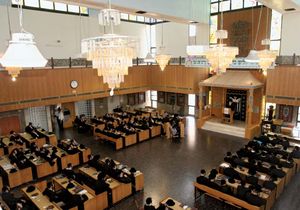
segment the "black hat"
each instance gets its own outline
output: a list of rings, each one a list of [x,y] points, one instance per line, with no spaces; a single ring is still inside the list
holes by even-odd
[[[80,144],[79,148],[80,146],[80,149],[85,149],[85,146],[82,144]]]
[[[235,182],[236,181],[232,178],[229,178],[228,181],[229,183],[234,184]]]
[[[131,168],[130,171],[130,173],[135,173],[136,171],[136,169],[135,168]]]
[[[168,199],[166,203],[168,207],[169,206],[174,206],[175,204],[175,203],[172,199]]]
[[[68,189],[75,187],[76,186],[72,183],[70,181],[66,187]]]
[[[29,193],[34,191],[35,190],[35,186],[31,185],[27,187],[26,192]]]
[[[146,204],[149,205],[152,203],[152,198],[150,197],[149,196],[146,200]]]
[[[13,173],[17,172],[17,169],[16,168],[12,168],[9,173]]]

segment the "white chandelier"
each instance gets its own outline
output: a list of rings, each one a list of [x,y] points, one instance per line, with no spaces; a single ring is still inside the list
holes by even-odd
[[[165,52],[165,48],[163,42],[164,37],[163,36],[163,24],[162,22],[162,27],[161,31],[162,29],[161,45],[159,49],[159,55],[158,53],[155,57],[155,59],[159,66],[162,72],[163,70],[164,72],[164,70],[168,64],[170,59],[171,59],[171,55],[163,53]]]
[[[23,22],[22,3],[18,3],[19,16],[19,20],[21,32],[12,34],[12,40],[8,42],[10,43],[6,51],[0,60],[0,64],[6,69],[11,76],[13,81],[16,81],[16,79],[20,73],[21,70],[25,68],[44,67],[47,63],[47,61],[42,55],[38,49],[34,40],[34,36],[30,33],[26,32],[23,28]]]
[[[206,51],[204,53],[210,64],[212,69],[218,74],[226,72],[226,70],[232,62],[236,55],[238,55],[239,51],[237,47],[228,47],[224,44],[223,43],[223,39],[226,39],[228,36],[228,32],[225,30],[219,30],[216,32],[216,36],[220,41],[220,43],[214,46],[210,46],[210,48]]]
[[[81,45],[82,54],[87,54],[87,59],[92,61],[93,68],[97,68],[98,76],[103,76],[103,82],[108,84],[108,86],[111,90],[110,95],[114,95],[113,94],[114,89],[120,87],[120,83],[124,82],[124,76],[128,74],[128,68],[132,66],[133,64],[132,60],[135,56],[136,52],[136,40],[132,37],[117,35],[113,33],[113,27],[120,24],[120,11],[111,8],[111,4],[109,0],[109,9],[105,9],[99,12],[99,24],[105,26],[110,26],[111,30],[111,34],[104,34],[103,36],[90,38],[82,40]]]
[[[258,50],[259,64],[262,70],[264,75],[266,76],[267,74],[267,70],[271,68],[274,64],[277,56],[278,55],[278,51],[274,50],[270,50],[266,48],[266,49],[259,51]],[[269,44],[270,46],[270,39],[265,39],[263,40],[262,41],[262,45],[268,46]]]

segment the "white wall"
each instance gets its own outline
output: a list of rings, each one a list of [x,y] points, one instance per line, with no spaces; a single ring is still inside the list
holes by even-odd
[[[63,58],[74,57],[80,53],[80,42],[82,38],[92,37],[102,35],[104,31],[104,28],[98,24],[97,11],[91,9],[91,13],[89,17],[79,16],[39,11],[24,9],[24,26],[25,30],[34,34],[38,46],[43,55],[47,58]],[[136,23],[122,22],[121,25],[116,28],[115,32],[124,35],[129,35],[137,37],[139,41],[137,56],[142,57],[146,55],[147,51],[145,25]],[[0,5],[0,55],[4,53],[8,45],[10,39],[6,5]],[[19,32],[18,15],[16,8],[9,7],[11,22],[12,32]]]
[[[296,55],[300,55],[300,44],[299,46],[300,29],[299,25],[300,19],[300,12],[295,12],[297,13],[287,13],[283,14],[282,18],[282,34],[281,49],[280,54],[283,55],[292,55],[295,53]]]
[[[80,54],[80,43],[81,39],[91,37],[102,35],[104,32],[104,28],[98,25],[97,10],[90,10],[90,17],[83,16],[71,15],[24,9],[24,29],[35,35],[35,40],[39,49],[46,58],[66,58],[70,57],[75,58]],[[174,57],[182,56],[186,56],[186,45],[188,45],[188,24],[184,24],[171,22],[164,24],[164,43],[166,47],[166,51]],[[122,21],[121,25],[115,28],[115,33],[126,35],[134,36],[138,39],[137,54],[138,57],[145,57],[149,48],[147,41],[149,42],[150,37],[146,35],[146,27],[149,31],[149,25],[147,25]],[[8,45],[8,41],[10,40],[6,5],[0,0],[0,56],[4,53]],[[197,44],[208,44],[209,36],[209,28],[208,24],[198,24],[197,29]],[[17,9],[9,6],[9,10],[11,21],[12,32],[18,32],[19,30],[18,16]],[[159,47],[161,42],[161,23],[156,26],[156,39],[157,47]]]
[[[186,46],[189,45],[189,28],[188,24],[185,24],[170,22],[163,24],[163,40],[165,48],[165,53],[173,55],[171,56],[173,57],[186,56]],[[209,25],[207,24],[197,24],[197,29],[196,44],[203,45],[208,45],[209,43]],[[159,53],[159,47],[161,46],[162,34],[162,24],[158,24],[157,26],[156,24],[156,46]],[[190,43],[193,44],[195,43]]]

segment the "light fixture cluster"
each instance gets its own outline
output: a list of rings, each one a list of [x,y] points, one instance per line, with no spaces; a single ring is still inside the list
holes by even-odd
[[[110,33],[102,36],[89,38],[82,40],[81,45],[82,45],[81,50],[82,54],[87,54],[87,59],[92,61],[93,68],[97,69],[98,75],[103,77],[103,82],[108,84],[108,86],[111,90],[109,95],[114,95],[114,89],[119,88],[121,83],[124,82],[124,76],[128,74],[128,68],[132,66],[133,64],[132,60],[135,56],[136,52],[136,39],[132,37],[114,34],[114,26],[121,24],[121,16],[119,11],[111,8],[111,4],[109,0],[109,8],[101,10],[99,14],[99,24],[101,25],[110,27]]]

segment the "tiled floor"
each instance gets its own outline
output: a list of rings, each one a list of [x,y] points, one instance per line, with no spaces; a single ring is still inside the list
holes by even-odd
[[[155,204],[167,196],[170,196],[179,201],[190,206],[194,206],[193,192],[194,194],[193,182],[203,167],[208,171],[222,162],[224,155],[227,151],[235,151],[244,145],[247,141],[243,139],[219,134],[211,132],[199,131],[196,127],[194,118],[188,118],[187,122],[185,139],[180,142],[173,142],[162,137],[155,138],[119,151],[114,151],[112,145],[95,140],[90,134],[78,134],[77,130],[69,129],[59,134],[59,138],[75,138],[80,142],[92,148],[92,152],[99,154],[103,157],[108,156],[112,158],[142,171],[145,176],[145,191],[123,201],[112,209],[129,210],[133,210],[138,209],[137,206],[141,207],[146,197],[151,196]],[[300,210],[300,200],[297,194],[300,188],[300,174],[294,178],[293,182],[285,191],[276,204],[274,209],[279,210]]]

